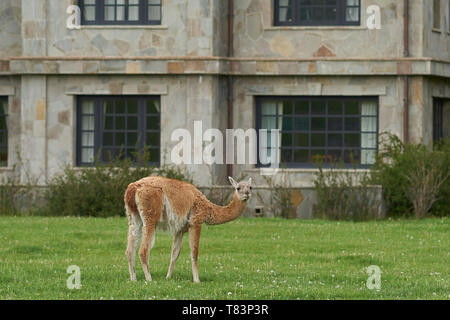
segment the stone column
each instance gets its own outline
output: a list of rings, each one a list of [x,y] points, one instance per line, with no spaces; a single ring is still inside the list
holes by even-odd
[[[28,183],[27,176],[37,180],[36,182],[41,185],[46,183],[47,167],[47,160],[46,123],[47,116],[46,85],[47,80],[45,76],[22,76],[21,87],[22,87],[21,114],[20,153],[22,158],[23,164],[21,171],[21,183]]]
[[[47,39],[46,29],[47,21],[46,23],[47,15],[47,0],[35,0],[31,1],[27,0],[22,0],[22,27],[23,49],[23,56],[45,56],[47,51],[47,44],[46,37]]]

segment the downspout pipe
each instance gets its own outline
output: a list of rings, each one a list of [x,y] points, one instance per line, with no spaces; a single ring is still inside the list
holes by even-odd
[[[227,129],[233,129],[233,79],[230,73],[227,78],[228,99],[227,112]],[[233,25],[233,18],[234,4],[233,0],[228,0],[228,49],[227,56],[231,58],[233,55]],[[227,176],[233,176],[233,164],[227,164]],[[231,64],[230,67],[231,69]]]
[[[404,93],[403,120],[404,143],[407,143],[409,140],[409,79],[408,75],[404,75],[403,80]],[[409,47],[409,0],[404,0],[404,11],[403,15],[404,27],[403,37],[404,57],[406,58],[410,56]]]

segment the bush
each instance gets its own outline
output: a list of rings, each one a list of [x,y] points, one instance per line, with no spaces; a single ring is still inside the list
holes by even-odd
[[[432,150],[422,144],[404,144],[397,136],[384,132],[381,137],[381,149],[372,173],[372,182],[382,186],[384,199],[387,205],[388,214],[392,216],[408,216],[414,213],[417,218],[421,218],[430,213],[437,215],[450,215],[450,182],[448,178],[450,174],[450,141],[444,142]]]
[[[273,214],[274,217],[289,218],[296,218],[296,210],[297,208],[294,204],[292,199],[294,190],[291,186],[288,175],[282,175],[280,182],[276,182],[275,179],[270,176],[262,176],[269,188],[270,192],[270,201],[266,201],[262,193],[258,192],[256,194],[259,200],[269,212]]]
[[[26,169],[23,173],[22,180],[21,182],[21,172],[22,168],[28,168],[22,164],[24,164],[19,154],[17,154],[18,160],[13,166],[10,174],[2,178],[0,185],[0,215],[7,215],[30,214],[35,207],[39,197],[40,188],[36,187],[39,178],[32,177]]]
[[[376,218],[380,212],[381,206],[381,200],[374,187],[370,185],[368,173],[360,174],[356,174],[348,170],[341,170],[345,168],[342,163],[334,163],[328,170],[324,171],[320,162],[318,165],[319,170],[316,174],[316,178],[314,181],[314,185],[317,196],[317,203],[313,209],[313,216],[317,218],[323,218],[333,220],[345,220],[362,221]]]
[[[58,216],[84,216],[103,217],[124,215],[124,206],[123,197],[128,184],[150,175],[158,175],[191,182],[184,170],[179,167],[171,166],[165,166],[158,168],[146,166],[150,157],[146,151],[143,155],[139,154],[135,155],[137,163],[133,166],[131,160],[118,157],[110,163],[106,164],[96,161],[95,166],[91,168],[76,169],[69,166],[65,167],[62,174],[53,178],[49,183],[45,193],[45,208],[41,209],[43,214]]]

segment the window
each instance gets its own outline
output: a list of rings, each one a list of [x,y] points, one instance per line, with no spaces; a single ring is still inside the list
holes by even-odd
[[[281,129],[281,139],[278,157],[282,166],[288,167],[312,167],[315,161],[322,161],[327,164],[343,161],[347,165],[351,166],[355,163],[362,167],[374,164],[378,146],[378,104],[376,98],[326,97],[258,97],[257,102],[257,129]],[[267,144],[269,150],[271,142],[271,138],[269,134]],[[270,150],[266,153],[270,159]]]
[[[441,13],[440,4],[440,0],[433,0],[433,28],[439,30],[441,29]]]
[[[135,160],[136,152],[142,151],[144,147],[148,148],[150,155],[150,165],[160,166],[160,97],[122,96],[111,96],[89,97],[79,97],[77,109],[77,164],[83,166],[92,165],[97,155],[100,162],[109,162],[119,156]]]
[[[440,142],[444,137],[443,122],[443,109],[444,103],[443,99],[435,98],[433,98],[433,141],[436,143]]]
[[[275,0],[275,17],[274,19],[275,25],[282,26],[300,26],[304,25],[308,26],[343,25],[360,25],[360,0]]]
[[[7,122],[8,116],[8,99],[5,97],[0,97],[0,167],[5,166],[7,166],[8,162],[8,120]]]
[[[161,24],[161,0],[79,0],[79,3],[81,11],[81,21],[83,25],[157,25]]]

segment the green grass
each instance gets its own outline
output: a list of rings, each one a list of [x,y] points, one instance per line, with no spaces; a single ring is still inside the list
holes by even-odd
[[[438,219],[389,221],[356,223],[351,222],[309,221],[273,219],[242,219],[223,225],[203,228],[200,244],[199,266],[200,284],[193,284],[187,235],[172,280],[165,279],[170,257],[171,236],[159,231],[150,258],[150,265],[153,281],[146,284],[138,258],[136,266],[138,280],[135,284],[129,281],[127,262],[124,254],[127,234],[127,222],[125,218],[53,218],[31,217],[0,217],[0,299],[450,299],[450,222],[448,218]],[[367,276],[366,267],[377,264],[382,270],[381,291],[369,290],[366,286]],[[82,289],[70,290],[66,288],[67,268],[70,264],[80,266]]]

